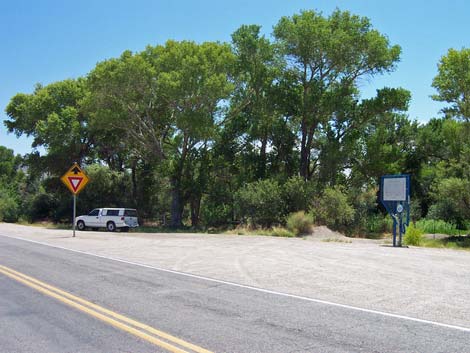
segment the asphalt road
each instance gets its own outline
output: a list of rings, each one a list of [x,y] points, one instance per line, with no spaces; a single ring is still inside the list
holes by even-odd
[[[206,280],[81,254],[0,236],[0,265],[27,275],[81,298],[213,352],[447,352],[470,352],[470,330],[461,330],[316,302]],[[84,313],[0,273],[0,352],[156,352],[167,351]]]

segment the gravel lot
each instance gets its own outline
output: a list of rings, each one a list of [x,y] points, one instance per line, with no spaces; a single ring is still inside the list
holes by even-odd
[[[317,229],[315,236],[306,239],[253,236],[186,234],[155,234],[133,233],[77,232],[77,237],[73,239],[71,231],[48,229],[0,223],[0,235],[10,236],[32,240],[52,245],[164,268],[327,301],[470,328],[470,252],[445,249],[413,248],[394,248],[377,241],[358,239],[345,240],[323,228]]]

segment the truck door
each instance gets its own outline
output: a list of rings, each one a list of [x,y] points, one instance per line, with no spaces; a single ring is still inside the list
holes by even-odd
[[[86,225],[92,227],[98,227],[101,214],[101,210],[99,209],[93,209],[88,215]]]

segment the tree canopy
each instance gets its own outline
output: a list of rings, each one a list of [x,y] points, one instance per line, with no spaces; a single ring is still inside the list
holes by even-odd
[[[79,197],[79,213],[95,207],[124,206],[137,207],[144,218],[169,226],[231,226],[241,223],[263,226],[284,224],[292,212],[305,211],[310,219],[350,233],[367,233],[387,227],[375,196],[380,175],[395,173],[411,173],[413,183],[414,217],[432,217],[451,221],[463,227],[469,220],[467,186],[470,179],[470,102],[470,49],[450,49],[438,64],[438,73],[431,85],[438,91],[433,99],[448,103],[442,118],[432,118],[424,125],[412,120],[406,115],[412,94],[403,87],[382,87],[372,96],[364,99],[361,89],[368,79],[396,70],[402,49],[373,27],[369,19],[338,9],[327,16],[311,9],[280,18],[271,36],[264,35],[259,24],[243,25],[232,33],[230,43],[168,40],[165,44],[150,45],[139,52],[124,51],[120,56],[100,62],[84,77],[35,86],[33,93],[19,93],[12,97],[6,109],[8,132],[33,137],[32,148],[43,147],[46,153],[35,151],[23,157],[14,156],[10,150],[0,148],[0,206],[0,216],[13,221],[22,215],[30,220],[48,218],[58,221],[71,217],[67,212],[69,198],[58,179],[73,162],[79,162],[90,174],[92,182]],[[6,208],[14,211],[5,216]]]

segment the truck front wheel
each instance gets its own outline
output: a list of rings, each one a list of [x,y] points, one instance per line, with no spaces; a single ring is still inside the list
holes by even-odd
[[[78,220],[77,225],[78,230],[82,231],[85,230],[85,225],[84,221],[79,221]]]

